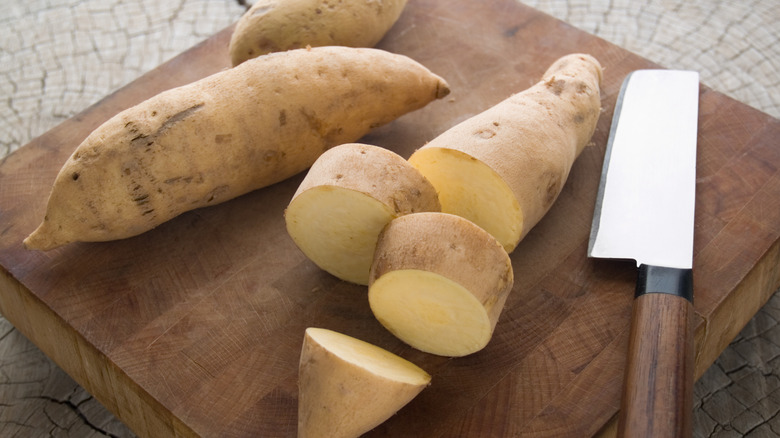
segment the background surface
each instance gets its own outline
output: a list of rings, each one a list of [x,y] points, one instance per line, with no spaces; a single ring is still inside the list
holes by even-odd
[[[153,68],[236,21],[252,1],[230,0],[184,0],[161,2],[154,0],[0,0],[0,159],[70,117]],[[780,117],[780,12],[778,0],[731,1],[721,0],[657,0],[644,2],[624,0],[549,0],[522,2],[669,68],[698,70],[705,85],[776,117]],[[694,437],[780,437],[780,293],[776,293],[695,386]],[[0,436],[133,437],[130,431],[0,316]]]

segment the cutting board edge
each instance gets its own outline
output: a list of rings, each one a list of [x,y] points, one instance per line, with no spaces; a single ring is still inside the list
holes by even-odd
[[[743,329],[752,318],[780,287],[780,237],[765,251],[759,261],[743,278],[734,290],[724,299],[706,316],[697,314],[703,321],[696,335],[695,377],[697,381]],[[715,328],[710,327],[710,322],[715,319],[720,312],[734,313],[730,310],[736,307],[744,307],[745,304],[753,304],[748,312],[741,313],[749,317],[732,320],[730,324],[721,325]]]
[[[140,436],[159,437],[163,436],[194,437],[200,436],[127,375],[102,352],[88,341],[83,335],[66,324],[62,318],[12,275],[4,266],[0,265],[0,312],[16,329],[35,345],[50,359],[88,392],[108,410]],[[54,332],[67,333],[70,342],[55,342],[55,337],[47,337],[46,333]],[[111,391],[102,390],[94,376],[100,376],[105,383],[101,388],[111,388]]]

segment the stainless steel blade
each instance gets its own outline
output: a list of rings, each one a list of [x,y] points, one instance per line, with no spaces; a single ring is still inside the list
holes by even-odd
[[[658,70],[633,71],[624,81],[616,105],[604,163],[590,237],[588,253],[589,257],[633,259],[639,264],[688,269],[692,268],[695,190],[696,149],[699,91],[699,76],[696,71]]]

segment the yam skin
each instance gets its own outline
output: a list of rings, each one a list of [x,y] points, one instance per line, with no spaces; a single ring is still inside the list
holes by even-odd
[[[241,16],[231,37],[229,48],[232,65],[235,66],[247,60],[268,53],[306,47],[331,46],[374,47],[398,19],[406,4],[407,0],[258,0]]]
[[[319,328],[308,328],[305,333],[299,368],[298,437],[356,438],[387,420],[415,397],[431,383],[430,375],[412,363],[377,346],[333,331]]]
[[[446,95],[450,91],[444,80],[408,57],[371,48],[321,47],[270,54],[181,87],[172,89],[119,113],[99,127],[78,146],[56,177],[42,223],[24,242],[27,248],[47,250],[75,241],[107,241],[139,235],[186,211],[219,203],[283,180],[305,170],[326,150],[336,145],[355,141],[371,130]]]
[[[410,213],[426,211],[440,211],[440,206],[435,189],[423,176],[402,157],[391,151],[375,146],[352,143],[334,147],[319,157],[308,172],[292,199],[284,214],[289,235],[305,255],[322,269],[343,280],[366,286],[377,240],[383,228],[394,218]]]
[[[508,252],[512,252],[517,245],[548,211],[560,193],[575,160],[592,137],[601,112],[600,95],[602,69],[597,59],[585,54],[573,54],[562,57],[552,64],[537,84],[452,127],[416,151],[408,160],[437,188],[443,211],[468,218],[495,236]]]
[[[369,302],[372,312],[380,323],[397,337],[414,348],[432,354],[453,357],[465,356],[483,349],[489,342],[514,281],[511,262],[504,248],[493,236],[470,221],[459,216],[438,212],[408,214],[392,221],[380,235],[370,273]]]

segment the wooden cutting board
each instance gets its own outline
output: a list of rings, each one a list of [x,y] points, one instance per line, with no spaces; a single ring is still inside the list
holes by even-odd
[[[490,345],[479,353],[455,360],[424,354],[402,344],[377,323],[368,307],[365,288],[342,282],[320,271],[299,252],[286,233],[282,213],[303,175],[213,207],[189,212],[139,237],[113,242],[69,245],[49,252],[26,251],[20,243],[41,221],[48,193],[59,167],[87,134],[112,115],[159,92],[226,68],[229,28],[147,74],[25,146],[0,163],[0,313],[141,436],[296,436],[297,364],[305,327],[325,327],[377,344],[416,363],[433,375],[432,386],[368,436],[421,437],[592,436],[617,414],[635,274],[634,263],[591,260],[585,257],[590,225],[615,98],[628,71],[659,66],[513,0],[481,2],[413,1],[379,47],[412,57],[450,81],[452,95],[372,132],[361,141],[384,146],[405,156],[450,126],[533,84],[557,57],[572,52],[589,52],[604,64],[603,113],[591,145],[582,153],[553,209],[511,255],[516,281]],[[694,269],[695,307],[698,316],[696,370],[699,377],[780,284],[780,124],[778,120],[701,86]]]

